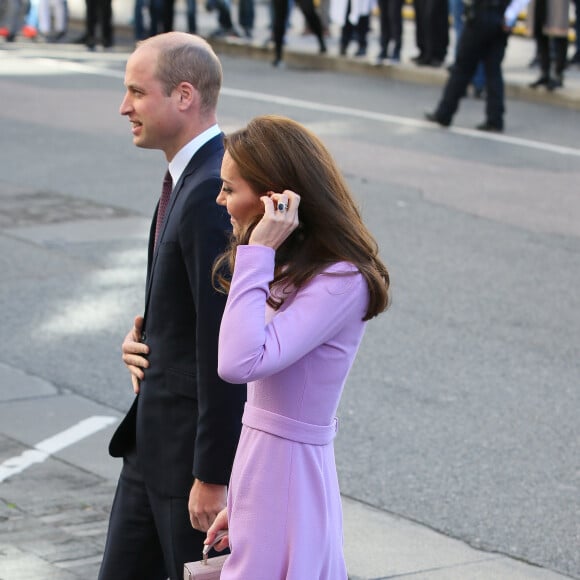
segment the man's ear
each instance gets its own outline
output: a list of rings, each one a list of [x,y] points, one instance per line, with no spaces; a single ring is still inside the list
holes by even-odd
[[[177,94],[179,101],[179,107],[183,110],[195,105],[199,102],[199,95],[197,91],[191,84],[186,82],[182,82],[177,86],[175,90]]]

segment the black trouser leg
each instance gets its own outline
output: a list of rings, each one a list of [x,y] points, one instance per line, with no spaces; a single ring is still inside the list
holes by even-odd
[[[346,10],[345,17],[343,25],[341,29],[340,50],[340,54],[345,54],[354,32],[354,27],[349,19],[349,15],[351,7],[351,2],[348,0]]]
[[[554,45],[555,57],[554,69],[556,76],[561,77],[563,76],[563,73],[566,67],[567,59],[568,41],[568,37],[554,37],[553,40]]]
[[[231,18],[231,14],[230,5],[226,1],[222,0],[218,0],[216,5],[218,12],[218,22],[221,28],[227,31],[233,30],[233,23]]]
[[[113,33],[112,10],[112,0],[100,0],[100,15],[102,35],[102,42],[104,47],[109,47],[113,45]]]
[[[413,3],[415,14],[415,35],[416,45],[418,49],[419,53],[418,57],[423,57],[425,54],[425,39],[424,20],[425,4],[426,0],[414,0]]]
[[[325,51],[326,49],[323,33],[323,27],[319,16],[315,9],[313,0],[295,0],[304,15],[307,24],[311,31],[316,35],[319,45],[321,51]]]
[[[541,72],[541,77],[546,80],[550,78],[550,65],[551,61],[550,50],[550,44],[548,36],[541,34],[536,39],[539,60]]]
[[[503,31],[499,30],[492,41],[490,38],[490,45],[484,59],[485,72],[486,76],[486,119],[489,124],[497,128],[503,128],[504,104],[504,87],[503,76],[501,67],[504,56],[507,43],[507,36]]]
[[[357,26],[357,38],[360,50],[366,51],[367,47],[367,39],[369,28],[369,14],[364,16],[360,16]]]
[[[167,580],[181,580],[183,576],[183,563],[200,559],[206,534],[192,528],[189,520],[188,505],[188,497],[168,497],[159,495],[153,490],[147,487],[137,466],[136,453],[132,452],[125,458],[112,508],[105,550],[98,580]]]
[[[467,88],[476,69],[481,56],[482,44],[485,40],[479,27],[468,23],[465,28],[463,33],[460,38],[455,62],[448,80],[444,89],[443,94],[435,113],[437,117],[442,123],[449,124],[458,109],[461,98],[466,94]]]
[[[86,5],[86,44],[89,46],[94,46],[95,42],[95,33],[96,25],[98,17],[98,13],[97,4],[98,0],[87,0]]]
[[[378,4],[379,6],[380,37],[381,52],[386,58],[389,43],[391,39],[390,10],[391,0],[379,0]]]
[[[140,577],[144,580],[163,580],[167,578],[163,556],[145,486],[139,475],[135,473],[133,467],[125,463],[120,476],[111,512],[108,532],[104,554],[98,578],[100,580],[133,580]]]
[[[403,22],[402,15],[403,0],[389,0],[389,17],[391,34],[391,38],[394,40],[393,57],[399,58],[401,50],[402,44]]]
[[[164,32],[169,32],[173,30],[174,20],[174,0],[163,0],[162,10],[162,14],[163,28]]]
[[[273,33],[275,48],[275,63],[276,63],[282,60],[282,51],[286,28],[286,23],[288,15],[288,0],[273,0]]]

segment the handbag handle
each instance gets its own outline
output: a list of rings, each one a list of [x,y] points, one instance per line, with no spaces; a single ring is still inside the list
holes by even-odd
[[[202,554],[203,554],[203,564],[208,566],[208,556],[209,552],[213,546],[217,544],[221,539],[228,535],[228,530],[220,530],[216,535],[214,539],[211,543],[204,546]]]

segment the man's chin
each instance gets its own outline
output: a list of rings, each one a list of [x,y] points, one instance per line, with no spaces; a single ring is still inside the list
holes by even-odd
[[[147,143],[147,141],[139,137],[135,136],[133,139],[133,143],[136,147],[148,149],[153,149],[154,147]]]

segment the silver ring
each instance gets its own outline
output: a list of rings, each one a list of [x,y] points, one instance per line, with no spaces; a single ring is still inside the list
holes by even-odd
[[[285,203],[279,202],[277,206],[278,211],[282,212],[287,211],[288,207],[288,203]]]

